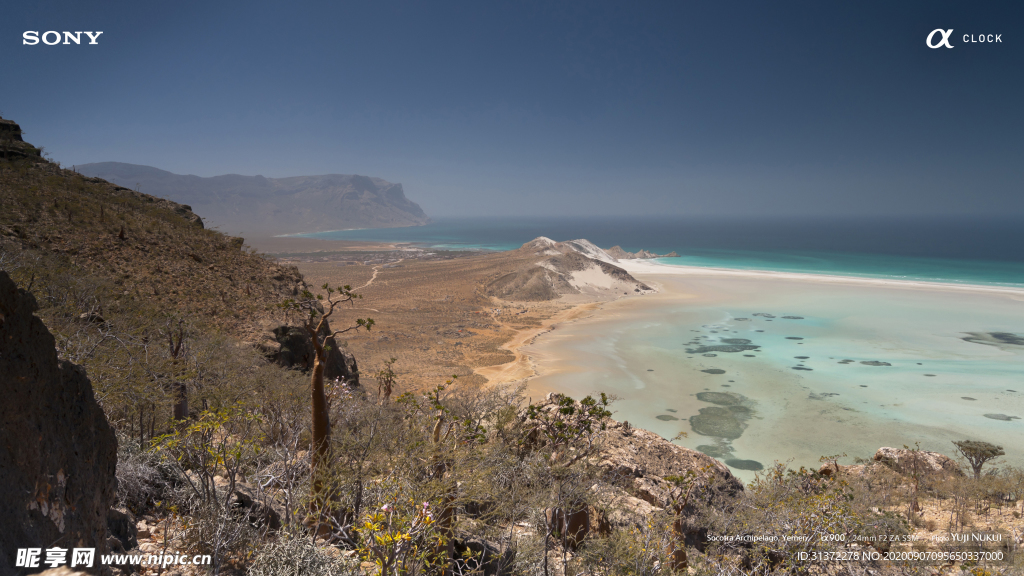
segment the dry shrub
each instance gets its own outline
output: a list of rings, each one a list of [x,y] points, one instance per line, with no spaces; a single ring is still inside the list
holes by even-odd
[[[249,568],[249,576],[336,576],[361,575],[358,562],[340,558],[313,544],[311,540],[304,538],[283,538],[262,547]]]
[[[134,443],[119,437],[118,459],[116,472],[117,482],[117,503],[125,507],[137,515],[141,515],[166,496],[169,486],[159,467],[158,459],[151,453],[137,450]]]

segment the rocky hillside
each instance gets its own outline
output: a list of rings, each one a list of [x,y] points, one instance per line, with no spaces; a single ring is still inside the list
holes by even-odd
[[[56,336],[59,356],[86,365],[104,399],[108,413],[131,419],[137,435],[151,435],[157,431],[156,414],[167,401],[168,380],[180,368],[199,390],[216,391],[200,380],[218,381],[259,370],[262,357],[283,367],[309,368],[311,354],[306,341],[296,336],[295,318],[286,316],[278,305],[308,288],[297,268],[278,264],[242,247],[244,240],[207,229],[190,207],[73,172],[48,161],[23,157],[0,162],[0,268],[35,295],[40,305],[39,314]],[[357,385],[355,359],[333,345],[326,373]],[[172,334],[185,344],[180,356],[165,358]],[[162,366],[166,362],[183,364],[187,355],[195,369]],[[210,368],[211,357],[222,363],[220,375]]]
[[[304,286],[297,269],[280,266],[243,249],[243,240],[203,228],[203,221],[187,206],[137,192],[99,179],[85,177],[50,163],[24,163],[0,167],[0,200],[5,208],[0,214],[0,250],[10,262],[24,252],[22,260],[44,258],[52,263],[45,270],[79,278],[90,277],[100,293],[94,304],[97,314],[121,302],[135,301],[174,314],[196,315],[241,337],[253,329],[262,317],[275,313],[278,302],[297,293]]]
[[[421,225],[430,221],[420,207],[405,197],[402,185],[364,176],[336,174],[282,178],[270,178],[232,174],[212,177],[176,174],[152,167],[114,162],[77,165],[76,170],[85,175],[97,177],[155,196],[190,205],[205,218],[210,226],[232,234],[265,235],[361,228],[394,227]]]

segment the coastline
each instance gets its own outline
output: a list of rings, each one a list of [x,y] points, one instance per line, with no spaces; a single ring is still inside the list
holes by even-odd
[[[489,385],[508,383],[519,381],[528,380],[538,375],[534,361],[522,350],[527,346],[532,345],[537,338],[554,330],[560,325],[585,318],[587,313],[593,312],[607,302],[590,302],[580,304],[561,310],[542,320],[540,326],[516,330],[514,335],[500,347],[514,354],[514,359],[507,363],[498,365],[478,367],[474,368],[475,373],[487,378]]]
[[[692,303],[707,301],[713,296],[696,292],[684,294],[667,288],[659,279],[666,276],[688,278],[710,277],[743,280],[789,281],[807,284],[817,283],[825,285],[849,285],[879,288],[1002,295],[1024,302],[1024,289],[975,284],[955,284],[951,283],[803,273],[672,265],[644,260],[621,260],[616,264],[641,281],[656,287],[658,294],[620,298],[614,300],[581,304],[552,316],[546,320],[542,327],[521,330],[502,347],[515,354],[516,359],[508,364],[479,368],[474,371],[488,378],[490,384],[499,384],[527,380],[528,390],[542,396],[558,390],[535,386],[530,382],[542,374],[534,357],[543,353],[541,346],[527,354],[524,348],[534,345],[539,337],[562,325],[583,319],[582,313],[573,313],[578,309],[584,309],[593,316],[600,316],[611,304],[642,299],[649,304],[662,300],[657,296],[689,297]]]
[[[710,405],[699,399],[703,392],[740,394],[755,415],[726,444],[734,458],[765,463],[795,458],[796,465],[815,465],[820,455],[846,452],[860,457],[882,445],[900,446],[920,440],[924,449],[948,452],[949,441],[973,436],[1005,444],[1024,438],[1018,418],[1024,416],[1024,395],[1018,380],[1024,366],[1024,347],[983,345],[965,338],[973,332],[998,331],[1019,332],[1024,320],[1024,291],[996,287],[755,271],[676,267],[654,263],[629,263],[626,268],[638,279],[658,287],[659,293],[618,299],[595,305],[592,314],[555,324],[557,329],[535,335],[517,347],[536,373],[527,380],[527,395],[537,398],[554,391],[578,397],[603,391],[618,395],[616,418],[672,439],[680,430],[690,435],[680,443],[693,449],[723,446],[723,441],[693,430],[691,420]],[[745,338],[762,347],[748,354],[683,352],[696,331],[707,339]],[[1007,450],[1007,459],[1024,462],[1024,450]],[[744,478],[752,473],[732,470]]]
[[[528,257],[503,252],[445,260],[361,261],[308,260],[297,264],[311,282],[352,283],[372,302],[380,330],[352,335],[347,346],[371,369],[393,356],[407,389],[425,389],[455,373],[468,386],[526,385],[526,396],[536,400],[555,390],[577,398],[603,391],[618,397],[616,418],[669,438],[688,431],[684,446],[704,450],[726,447],[734,460],[764,462],[795,457],[800,465],[814,463],[821,454],[868,455],[880,446],[899,446],[921,440],[924,449],[945,450],[949,441],[979,434],[984,441],[1008,442],[1019,433],[1024,410],[1019,378],[1024,371],[1024,346],[978,341],[997,333],[1021,334],[1024,323],[1024,290],[995,286],[673,265],[658,262],[627,260],[617,264],[659,292],[605,298],[577,294],[549,301],[517,302],[495,299],[479,291],[480,284],[516,268]],[[724,442],[692,429],[693,419],[709,407],[706,392],[740,395],[750,417],[735,425]],[[754,344],[743,352],[698,348]],[[1023,450],[1008,457],[1024,462]]]
[[[981,284],[957,283],[907,279],[880,278],[867,276],[851,276],[763,270],[754,270],[674,265],[642,260],[620,260],[617,265],[644,282],[640,276],[698,276],[702,275],[803,281],[836,284],[859,284],[883,287],[988,293],[1000,293],[1024,297],[1024,287],[1017,287]]]

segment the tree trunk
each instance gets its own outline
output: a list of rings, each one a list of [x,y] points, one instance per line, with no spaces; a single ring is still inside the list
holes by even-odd
[[[324,365],[318,353],[314,361],[311,379],[312,427],[312,443],[311,470],[314,481],[314,493],[320,492],[323,484],[324,467],[328,460],[330,444],[330,425],[324,386]]]
[[[437,553],[446,559],[442,574],[448,576],[452,573],[451,566],[451,561],[454,555],[454,525],[455,517],[453,488],[444,493],[438,513],[438,523],[439,531],[444,534],[445,542],[437,548]],[[444,420],[443,411],[439,411],[432,433],[432,440],[436,450],[433,475],[439,482],[444,482],[444,477],[448,469],[448,464],[442,452],[442,432]]]
[[[187,384],[183,382],[177,384],[176,397],[177,401],[173,408],[173,419],[177,421],[187,419],[189,415],[188,401]]]
[[[685,543],[685,534],[683,530],[683,521],[677,512],[677,516],[673,523],[673,533],[672,544],[670,552],[670,566],[673,571],[685,571],[688,567],[688,561]]]

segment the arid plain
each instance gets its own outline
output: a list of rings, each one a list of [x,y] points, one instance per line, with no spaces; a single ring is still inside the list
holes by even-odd
[[[402,245],[336,241],[303,238],[279,237],[246,239],[251,246],[286,263],[296,265],[311,286],[348,285],[363,298],[354,306],[338,313],[344,321],[334,323],[339,328],[358,318],[372,317],[376,323],[370,332],[360,330],[346,335],[342,343],[358,358],[361,373],[369,378],[391,358],[397,359],[394,365],[400,390],[421,390],[441,384],[455,374],[462,385],[480,386],[490,381],[513,382],[533,376],[532,364],[518,349],[557,324],[589,315],[601,303],[599,298],[584,296],[548,301],[516,302],[485,295],[483,285],[522,266],[532,257],[512,252],[493,253],[425,251]]]

